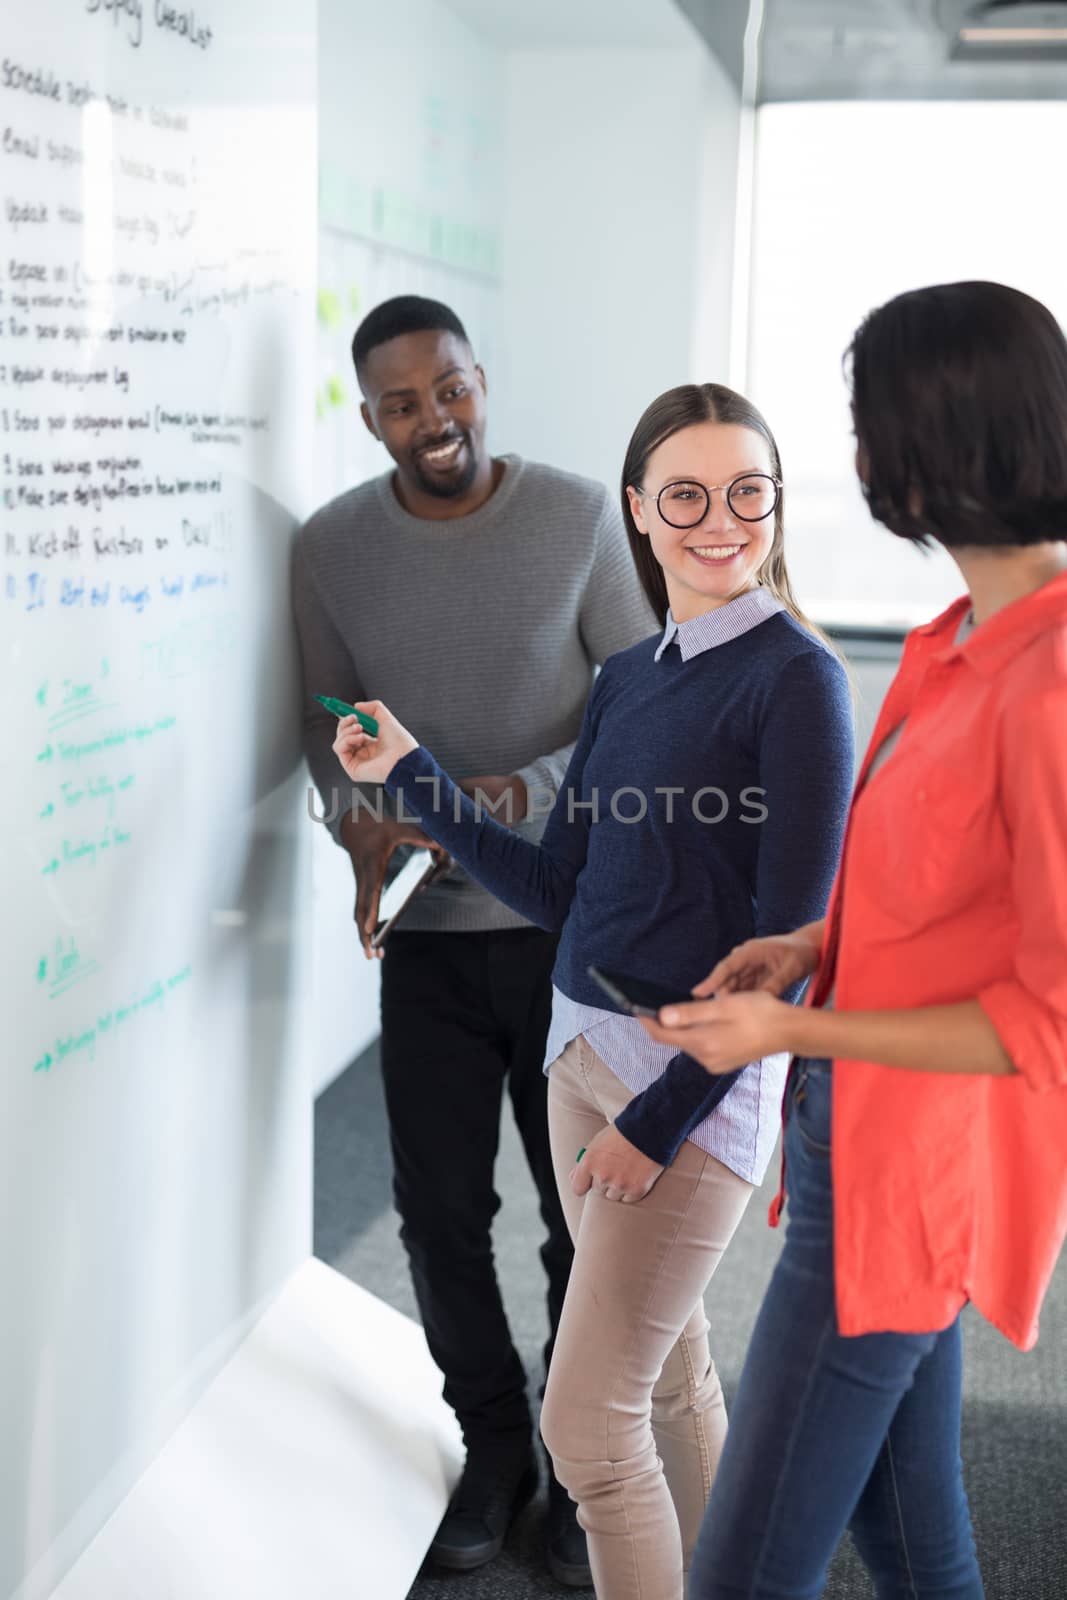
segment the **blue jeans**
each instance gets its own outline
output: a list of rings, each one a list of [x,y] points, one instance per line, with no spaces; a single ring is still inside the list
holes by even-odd
[[[878,1600],[984,1600],[960,1463],[961,1349],[958,1319],[945,1331],[916,1334],[883,1333],[847,1338],[837,1332],[834,1293],[831,1167],[831,1071],[829,1062],[800,1060],[790,1082],[785,1141],[789,1193],[786,1243],[764,1300],[747,1355],[722,1459],[696,1550],[690,1578],[690,1600],[814,1600],[822,1594],[830,1558],[847,1527],[874,1580]]]

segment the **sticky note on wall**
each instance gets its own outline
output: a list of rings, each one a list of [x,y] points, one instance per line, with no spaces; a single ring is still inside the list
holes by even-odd
[[[317,295],[317,310],[319,322],[325,327],[332,330],[341,326],[343,319],[342,308],[340,298],[332,289],[320,288]]]

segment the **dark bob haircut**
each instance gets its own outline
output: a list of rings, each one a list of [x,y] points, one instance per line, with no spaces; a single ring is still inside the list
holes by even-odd
[[[1005,285],[976,281],[933,286],[899,295],[865,317],[844,357],[851,382],[853,415],[870,513],[896,535],[928,547],[934,538],[945,546],[1022,546],[1064,537],[1067,532],[1067,340],[1045,305]]]
[[[469,346],[469,341],[465,328],[456,313],[439,301],[416,295],[402,295],[386,300],[370,311],[357,328],[352,343],[352,357],[358,375],[371,352],[380,345],[400,336],[425,331],[451,332]]]

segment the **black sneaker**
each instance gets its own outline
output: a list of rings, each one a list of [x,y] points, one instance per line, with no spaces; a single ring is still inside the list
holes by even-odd
[[[593,1583],[588,1557],[585,1532],[577,1522],[576,1507],[566,1490],[549,1474],[549,1510],[547,1564],[552,1577],[561,1585],[574,1588],[591,1588]]]
[[[499,1553],[510,1525],[537,1493],[539,1479],[537,1462],[531,1448],[515,1469],[487,1459],[469,1458],[428,1553],[430,1560],[440,1566],[457,1571],[470,1571],[485,1565]]]

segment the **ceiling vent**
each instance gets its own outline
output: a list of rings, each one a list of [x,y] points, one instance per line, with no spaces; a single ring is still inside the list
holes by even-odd
[[[978,0],[936,0],[937,21],[949,37],[951,58],[973,62],[1067,62],[1067,0]]]

